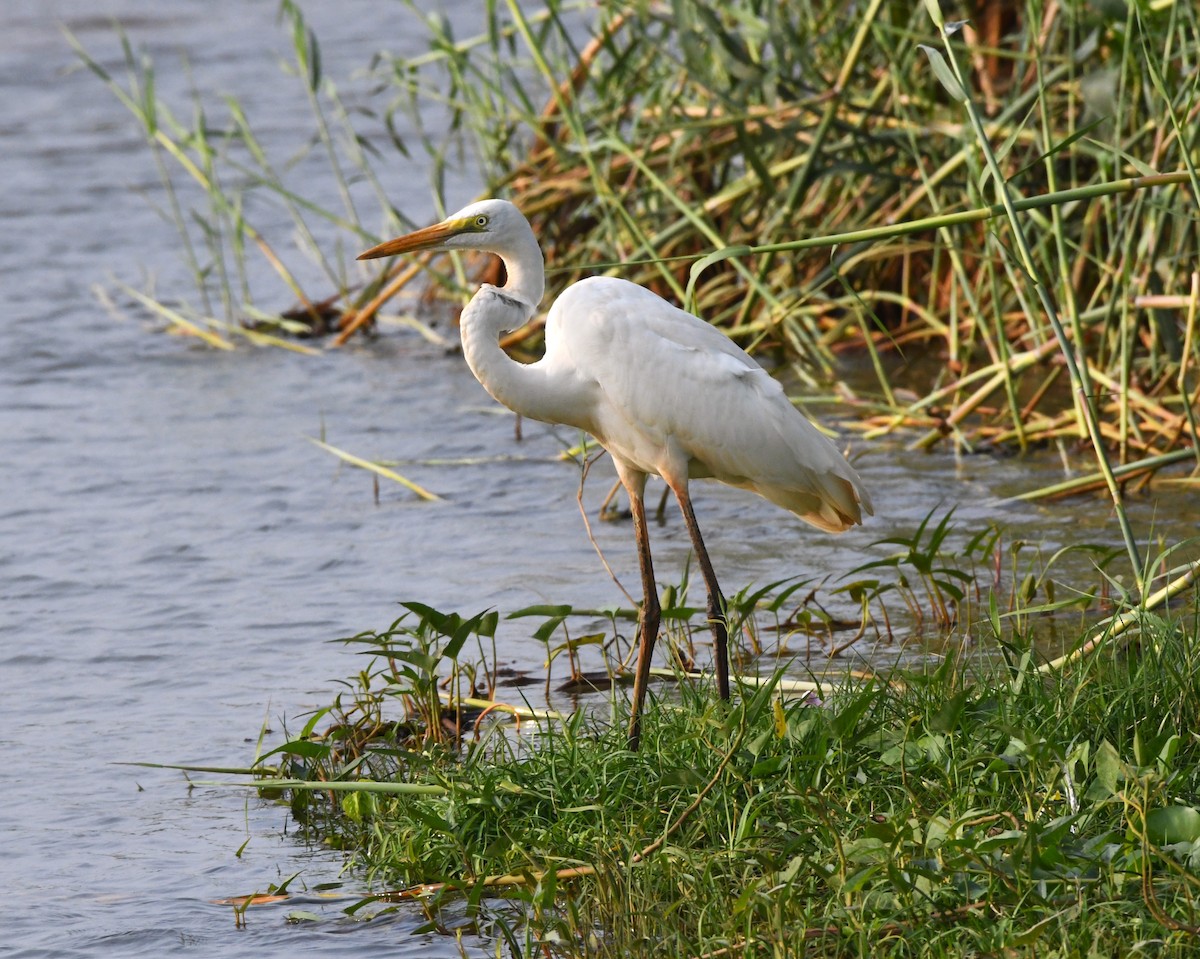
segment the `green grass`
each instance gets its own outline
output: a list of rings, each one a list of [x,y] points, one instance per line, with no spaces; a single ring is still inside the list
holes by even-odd
[[[1033,651],[1012,640],[1008,665],[985,667],[950,658],[932,670],[826,688],[823,703],[782,693],[775,682],[740,688],[731,703],[721,703],[707,683],[658,687],[648,714],[641,753],[627,751],[619,696],[610,715],[597,709],[518,735],[490,721],[460,746],[412,739],[413,728],[374,723],[372,734],[350,743],[343,725],[320,754],[294,743],[292,774],[341,769],[342,778],[427,785],[429,794],[295,792],[312,834],[352,851],[352,862],[381,894],[373,910],[422,901],[437,929],[444,905],[466,904],[469,927],[506,942],[511,955],[602,955],[814,955],[979,956],[1199,955],[1200,849],[1200,654],[1195,611],[1162,616],[1145,613],[1129,642],[1108,644],[1066,674],[1039,675]],[[443,622],[464,639],[480,627],[478,620]]]
[[[510,955],[814,955],[981,956],[1200,955],[1200,737],[1200,625],[1193,566],[1165,568],[1175,550],[1159,557],[1161,587],[1140,606],[1060,582],[1061,555],[1032,559],[994,530],[967,537],[947,516],[930,515],[910,537],[889,538],[895,554],[871,565],[875,586],[859,585],[867,624],[888,596],[907,594],[893,620],[944,642],[915,669],[819,672],[809,660],[806,684],[772,671],[772,646],[812,627],[799,612],[831,603],[830,592],[794,606],[806,583],[743,591],[733,605],[742,668],[765,679],[740,681],[731,702],[719,702],[708,678],[659,669],[639,753],[626,749],[627,694],[617,665],[631,613],[536,606],[504,618],[541,621],[535,632],[553,653],[577,642],[603,648],[615,684],[570,715],[495,704],[533,687],[497,687],[497,610],[466,618],[412,602],[396,623],[343,641],[364,663],[326,707],[244,773],[263,796],[286,803],[308,839],[342,849],[373,895],[349,908],[359,918],[419,906],[429,915],[426,931],[475,932]],[[668,590],[668,632],[659,648],[691,655],[690,630],[704,628],[683,587]],[[1050,663],[1041,636],[1047,624],[1091,640],[1086,653]],[[607,620],[611,636],[567,626]]]

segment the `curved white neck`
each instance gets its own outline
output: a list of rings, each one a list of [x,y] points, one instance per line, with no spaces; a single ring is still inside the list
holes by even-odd
[[[562,381],[544,360],[526,365],[512,360],[499,345],[501,334],[519,327],[532,317],[544,292],[544,262],[531,229],[526,243],[521,238],[503,250],[492,250],[504,260],[508,280],[502,288],[484,284],[463,311],[460,320],[460,331],[464,355],[474,375],[494,399],[520,415],[545,422],[572,423],[570,385]]]
[[[545,288],[545,272],[543,255],[531,228],[527,226],[525,231],[510,240],[505,246],[491,251],[500,257],[504,264],[507,276],[504,292],[528,302],[531,316],[541,302]]]

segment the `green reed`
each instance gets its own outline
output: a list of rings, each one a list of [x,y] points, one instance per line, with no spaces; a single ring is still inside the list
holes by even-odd
[[[535,13],[510,0],[484,6],[476,33],[460,36],[448,21],[408,2],[409,21],[428,35],[428,53],[407,59],[380,50],[368,68],[373,90],[347,96],[322,69],[319,44],[295,3],[281,3],[281,19],[293,39],[292,73],[314,119],[308,158],[326,170],[322,195],[335,194],[339,210],[314,203],[290,173],[295,163],[270,157],[236,97],[167,105],[157,93],[153,64],[122,37],[126,76],[121,82],[81,48],[79,54],[139,121],[160,167],[167,207],[201,300],[195,304],[151,296],[146,304],[172,328],[226,346],[235,338],[278,344],[277,332],[361,329],[415,276],[352,273],[345,259],[377,235],[363,218],[389,232],[410,224],[381,186],[377,170],[397,153],[426,158],[436,205],[445,208],[445,172],[476,163],[488,190],[515,198],[534,221],[550,263],[552,292],[588,272],[613,271],[688,304],[812,390],[836,381],[864,435],[916,429],[920,445],[1055,447],[1067,457],[1084,443],[1113,451],[1113,468],[1143,463],[1148,477],[1174,449],[1195,447],[1197,336],[1195,150],[1200,25],[1192,5],[1166,2],[1147,9],[1028,3],[981,15],[949,68],[957,89],[979,101],[971,115],[938,84],[922,47],[938,37],[921,6],[870,2],[854,21],[817,4],[589,5],[551,1]],[[1051,345],[1059,312],[1079,363],[1074,388],[1063,380]],[[469,290],[479,265],[430,274],[454,297]],[[1024,252],[1012,225],[993,225],[1004,199],[1023,219]],[[869,357],[870,374],[851,377],[843,360],[857,350]],[[286,239],[251,196],[294,225]],[[512,345],[537,355],[536,328]],[[264,302],[266,276],[283,282]],[[924,353],[946,360],[932,366],[913,361]],[[998,210],[986,198],[1003,186]]]

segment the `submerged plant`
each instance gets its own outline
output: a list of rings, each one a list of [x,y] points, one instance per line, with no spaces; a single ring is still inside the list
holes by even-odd
[[[346,693],[339,695],[330,709],[334,722],[318,737],[328,751],[320,756],[332,778],[370,773],[378,757],[417,754],[423,750],[443,746],[453,748],[469,733],[480,710],[465,706],[474,699],[491,696],[495,687],[495,673],[488,673],[481,664],[495,661],[494,638],[499,615],[493,611],[464,618],[455,613],[445,613],[421,603],[404,603],[407,612],[383,631],[368,631],[340,641],[367,658],[366,664],[347,685]],[[317,726],[312,718],[297,741],[313,741]],[[476,643],[478,659],[471,658],[464,647],[470,639]]]

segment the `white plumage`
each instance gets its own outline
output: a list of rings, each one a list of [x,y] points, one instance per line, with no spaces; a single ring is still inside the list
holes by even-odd
[[[794,408],[779,383],[722,332],[637,285],[614,278],[590,278],[572,285],[554,304],[547,322],[545,359],[550,365],[591,371],[592,389],[585,422],[571,423],[591,433],[614,456],[649,474],[684,468],[678,457],[686,457],[686,478],[714,478],[729,485],[752,490],[825,530],[841,530],[861,520],[860,504],[870,504],[858,478],[831,441]]]
[[[528,418],[574,426],[594,436],[610,454],[631,500],[644,592],[639,625],[640,643],[629,736],[631,749],[640,739],[640,713],[660,615],[642,499],[647,475],[661,475],[678,498],[709,592],[709,618],[714,634],[718,687],[728,697],[727,630],[721,593],[691,507],[688,479],[709,478],[756,492],[821,529],[838,532],[858,523],[873,508],[858,476],[831,441],[793,407],[779,383],[722,332],[638,285],[617,278],[595,277],[574,283],[556,300],[547,318],[545,356],[534,364],[517,364],[498,345],[499,336],[531,318],[544,292],[544,262],[529,222],[510,202],[492,199],[472,204],[440,223],[370,249],[360,260],[424,249],[470,249],[495,253],[503,259],[509,279],[503,289],[484,284],[461,315],[463,352],[476,377],[496,400]]]

